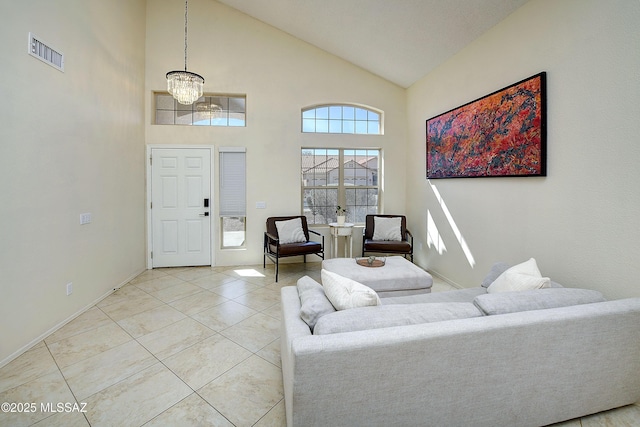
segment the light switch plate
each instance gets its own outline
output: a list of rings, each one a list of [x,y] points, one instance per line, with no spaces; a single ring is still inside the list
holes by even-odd
[[[262,201],[258,202],[256,202],[256,209],[266,209],[266,202]]]
[[[91,213],[84,213],[80,215],[80,225],[83,225],[91,223]]]

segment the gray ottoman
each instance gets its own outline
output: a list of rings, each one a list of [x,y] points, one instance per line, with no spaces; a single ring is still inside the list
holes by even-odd
[[[357,264],[354,258],[339,258],[327,259],[322,262],[322,268],[361,283],[375,290],[380,297],[400,296],[430,293],[433,282],[431,275],[422,269],[401,256],[386,257],[385,265],[381,267],[366,267]]]

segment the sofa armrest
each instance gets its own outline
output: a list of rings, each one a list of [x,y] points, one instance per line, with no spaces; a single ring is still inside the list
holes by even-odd
[[[286,415],[287,420],[293,420],[293,389],[295,362],[292,351],[292,342],[297,339],[303,338],[307,336],[312,337],[311,331],[308,325],[301,319],[300,315],[301,303],[296,286],[286,286],[281,288],[281,315],[282,317],[280,347]]]

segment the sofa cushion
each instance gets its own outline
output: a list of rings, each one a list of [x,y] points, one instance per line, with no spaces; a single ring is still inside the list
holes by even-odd
[[[487,288],[504,272],[510,268],[510,265],[504,262],[497,262],[492,265],[491,269],[482,282],[480,286]]]
[[[302,227],[302,222],[300,218],[293,218],[293,219],[281,221],[276,221],[275,223],[278,234],[279,243],[282,244],[306,242],[307,240]]]
[[[402,241],[401,230],[401,225],[402,217],[389,217],[391,218],[375,216],[374,219],[374,233],[372,238],[373,240],[390,241]]]
[[[359,307],[380,305],[381,303],[377,293],[372,289],[360,283],[322,268],[321,273],[322,283],[326,296],[334,307],[338,310],[342,310]]]
[[[592,303],[602,302],[606,300],[600,292],[592,290],[573,288],[548,288],[546,289],[541,289],[518,292],[490,293],[476,296],[474,300],[474,305],[487,315],[505,314],[524,311],[537,310]]]
[[[479,287],[452,290],[450,291],[425,293],[413,295],[380,298],[383,305],[396,304],[436,303],[460,303],[464,302],[469,303],[473,303],[475,297],[482,294],[486,294],[486,288],[477,286]]]
[[[297,289],[301,304],[300,316],[310,328],[312,332],[317,321],[321,317],[329,313],[337,311],[326,296],[322,285],[317,282],[308,276],[304,276],[297,281]]]
[[[484,315],[471,303],[421,303],[419,304],[393,304],[374,307],[361,307],[328,314],[319,319],[314,329],[314,335],[349,332],[398,326],[402,326],[451,320],[476,317]]]
[[[550,279],[542,277],[534,258],[531,258],[527,261],[516,265],[508,269],[499,276],[487,289],[487,293],[509,292],[548,288],[550,284]]]

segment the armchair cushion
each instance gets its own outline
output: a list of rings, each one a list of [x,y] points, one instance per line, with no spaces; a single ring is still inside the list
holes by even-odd
[[[376,216],[374,219],[374,231],[372,239],[380,241],[402,241],[401,228],[401,217],[393,217],[389,218]]]
[[[275,221],[275,225],[277,230],[280,244],[284,244],[306,242],[307,238],[302,227],[302,222],[300,218],[292,218],[294,219],[279,221]]]
[[[373,237],[375,232],[376,222],[379,218],[400,218],[400,222],[401,230],[400,229],[401,240],[407,240],[406,217],[402,215],[369,214],[371,215],[366,215],[365,219],[364,240],[376,240]]]
[[[321,243],[313,241],[306,242],[301,242],[297,243],[283,244],[279,245],[279,253],[281,257],[292,256],[297,255],[314,254],[320,252],[323,250]],[[270,245],[270,250],[274,252],[278,249],[275,245]]]

